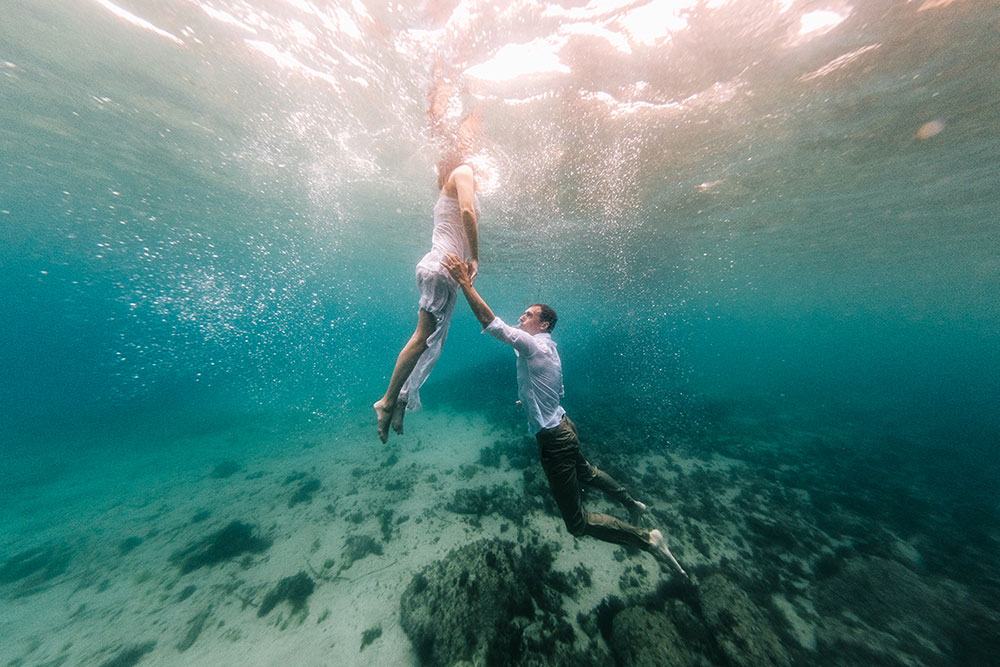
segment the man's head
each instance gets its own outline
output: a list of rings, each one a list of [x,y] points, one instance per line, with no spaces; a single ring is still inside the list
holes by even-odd
[[[544,304],[534,304],[527,308],[519,320],[519,328],[524,331],[533,335],[540,333],[551,333],[555,326],[558,319],[555,310]]]

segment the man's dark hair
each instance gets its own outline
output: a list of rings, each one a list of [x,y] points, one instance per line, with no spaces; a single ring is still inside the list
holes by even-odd
[[[545,332],[550,333],[555,328],[558,318],[554,309],[547,305],[543,304],[533,304],[540,309],[539,318],[542,323],[548,323],[549,325]]]

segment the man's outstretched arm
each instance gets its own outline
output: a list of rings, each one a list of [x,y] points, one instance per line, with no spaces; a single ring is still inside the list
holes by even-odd
[[[455,254],[447,253],[442,260],[441,263],[459,284],[471,309],[481,324],[483,328],[487,327],[495,318],[493,311],[480,296],[473,286],[469,273],[469,266]]]

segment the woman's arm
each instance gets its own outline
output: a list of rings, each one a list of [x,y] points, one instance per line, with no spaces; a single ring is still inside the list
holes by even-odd
[[[470,281],[474,282],[478,273],[479,254],[478,249],[478,223],[475,208],[475,186],[474,173],[470,165],[464,164],[456,168],[452,173],[459,203],[464,230],[469,244],[471,263],[469,274]]]

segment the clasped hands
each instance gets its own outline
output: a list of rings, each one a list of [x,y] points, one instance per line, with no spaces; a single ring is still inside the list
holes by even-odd
[[[453,253],[446,253],[441,261],[441,265],[446,268],[455,280],[461,285],[472,285],[478,273],[478,261],[470,259],[464,261]]]

